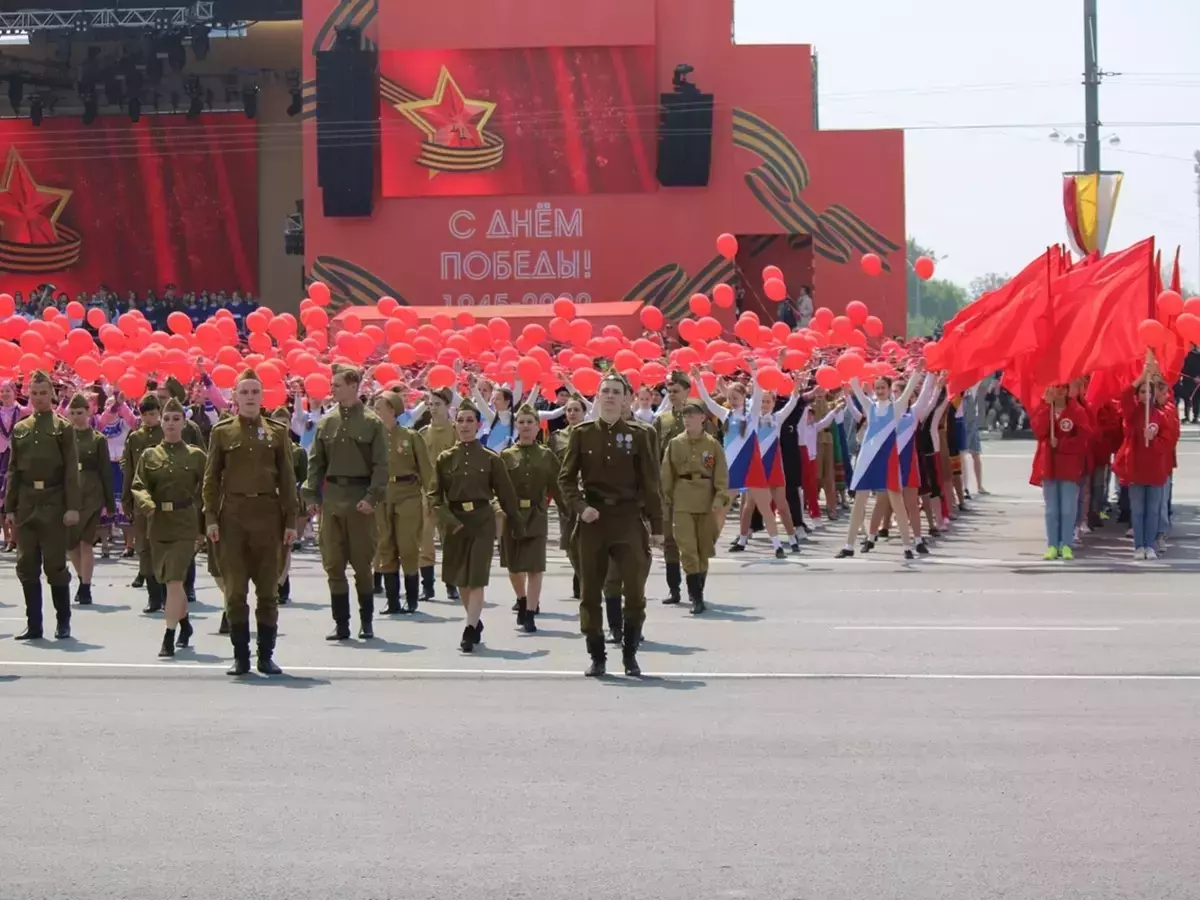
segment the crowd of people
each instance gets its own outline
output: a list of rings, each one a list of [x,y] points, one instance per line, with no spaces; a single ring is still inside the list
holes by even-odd
[[[29,320],[42,318],[46,308],[55,308],[64,315],[68,314],[68,304],[74,300],[81,304],[85,312],[84,317],[78,320],[68,316],[70,327],[86,328],[94,333],[97,328],[87,313],[95,309],[101,311],[104,322],[114,322],[124,313],[136,310],[142,313],[155,330],[167,331],[167,316],[177,311],[186,313],[194,326],[211,319],[219,309],[229,309],[241,329],[246,316],[259,306],[258,302],[250,292],[218,290],[214,291],[182,292],[175,284],[168,284],[160,295],[152,289],[141,294],[135,291],[117,292],[103,286],[91,293],[81,292],[74,298],[48,284],[35,289],[26,297],[19,291],[14,293],[14,314]]]

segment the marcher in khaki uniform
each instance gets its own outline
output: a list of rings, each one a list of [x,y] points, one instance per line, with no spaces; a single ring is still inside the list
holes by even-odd
[[[517,623],[528,633],[536,633],[536,616],[540,609],[540,599],[546,563],[546,550],[548,531],[548,496],[553,495],[556,505],[563,507],[558,481],[560,463],[551,450],[536,442],[541,428],[537,410],[527,404],[518,409],[515,417],[516,443],[500,452],[516,494],[519,523],[505,517],[501,539],[501,564],[508,569],[510,581],[517,599]]]
[[[456,426],[451,416],[452,393],[447,389],[431,391],[427,404],[430,423],[418,431],[425,443],[430,459],[435,462],[442,452],[452,448],[457,441]],[[438,539],[444,543],[444,533],[427,499],[423,507],[422,539],[419,564],[422,583],[422,600],[430,601],[435,598],[435,573],[436,559],[434,538],[436,532]],[[446,585],[448,600],[460,600],[456,586]]]
[[[610,558],[617,558],[626,592],[626,606],[623,633],[623,659],[626,675],[640,676],[636,652],[645,616],[644,578],[651,544],[660,544],[663,529],[659,461],[648,433],[621,420],[629,386],[619,375],[609,374],[601,381],[598,397],[598,420],[573,427],[558,482],[565,502],[577,514],[581,584],[580,620],[592,664],[585,674],[595,677],[607,672],[601,594]],[[646,534],[643,515],[650,521],[650,536]]]
[[[74,602],[82,605],[92,604],[91,586],[94,563],[94,544],[100,524],[102,512],[115,510],[112,469],[107,439],[92,428],[88,398],[82,394],[75,394],[69,403],[68,417],[74,429],[81,494],[80,523],[67,531],[68,554],[79,580]]]
[[[824,494],[827,518],[832,521],[838,519],[838,500],[836,488],[834,448],[834,435],[831,429],[824,429],[817,435],[817,473],[818,485],[813,486],[814,497],[819,487]],[[832,392],[822,392],[815,397],[812,404],[814,417],[818,421],[824,418],[832,407]]]
[[[576,600],[580,599],[580,586],[577,547],[573,538],[576,522],[574,515],[565,504],[555,503],[560,530],[559,549],[566,552],[574,573],[572,577],[572,597]],[[564,404],[565,416],[567,427],[551,433],[548,446],[555,455],[559,469],[566,452],[571,428],[585,421],[587,410],[582,397],[574,394]]]
[[[131,586],[138,587],[145,585],[148,597],[148,602],[142,613],[151,614],[162,611],[165,600],[164,591],[154,578],[145,518],[136,509],[132,494],[132,483],[141,454],[162,440],[162,430],[160,424],[161,406],[155,394],[147,394],[140,403],[140,425],[127,436],[121,462],[122,472],[122,507],[132,516],[134,538],[138,556],[138,574]]]
[[[300,486],[306,481],[308,464],[307,454],[299,445],[299,440],[290,427],[292,414],[285,405],[271,412],[271,419],[284,428],[291,445],[293,469],[293,483],[297,510],[294,526],[296,537],[291,543],[285,543],[283,550],[284,558],[277,591],[278,605],[287,605],[290,600],[290,569],[293,551],[307,522],[303,501],[300,496]]]
[[[70,576],[67,566],[67,528],[78,526],[81,501],[74,430],[67,421],[53,413],[53,388],[49,375],[38,369],[30,375],[28,391],[32,414],[15,425],[12,431],[4,507],[7,524],[16,529],[17,541],[16,571],[24,594],[27,628],[16,640],[40,640],[43,636],[41,568],[49,585],[56,616],[55,639],[70,638]]]
[[[295,524],[298,508],[289,427],[262,415],[262,386],[255,372],[247,370],[240,376],[235,389],[238,416],[219,422],[213,429],[204,483],[204,503],[207,539],[217,554],[235,662],[228,674],[239,676],[250,672],[250,632],[248,594],[251,581],[255,587],[258,648],[257,670],[267,675],[282,674],[272,659],[278,636],[278,585],[284,562],[284,549],[296,538]]]
[[[171,398],[162,410],[163,442],[141,453],[133,481],[132,491],[136,508],[146,519],[154,576],[157,582],[164,586],[166,626],[159,657],[174,657],[175,646],[187,647],[194,630],[189,621],[184,583],[189,568],[193,563],[202,529],[202,491],[205,467],[204,451],[183,441],[185,410],[179,399]],[[179,627],[178,645],[174,634],[177,623]]]
[[[492,501],[496,500],[513,525],[514,537],[521,538],[518,502],[506,468],[499,455],[480,444],[478,434],[481,418],[479,411],[465,400],[456,412],[456,431],[459,443],[439,456],[435,464],[435,481],[429,493],[430,504],[443,529],[442,580],[458,588],[467,619],[460,645],[461,651],[470,653],[481,640],[483,624],[480,620],[496,539],[496,515]]]
[[[331,606],[335,627],[328,640],[350,639],[350,590],[345,571],[348,563],[353,569],[360,616],[359,638],[372,640],[374,602],[372,564],[377,544],[375,508],[385,500],[388,474],[388,448],[385,427],[378,417],[363,406],[359,396],[361,373],[355,368],[343,367],[333,376],[333,393],[338,405],[319,421],[309,456],[309,472],[303,491],[310,517],[321,511],[319,545],[331,595]]]
[[[685,432],[671,440],[663,456],[661,475],[663,493],[673,512],[675,534],[694,615],[704,612],[704,590],[709,560],[713,554],[717,533],[714,511],[726,509],[729,501],[728,491],[729,483],[727,462],[721,442],[702,430],[707,411],[700,402],[690,401],[684,407]]]
[[[185,407],[185,420],[183,428],[183,440],[187,443],[207,452],[211,425],[201,405],[198,421],[186,418],[189,400],[185,386],[173,376],[168,376],[163,384],[158,385],[155,392],[160,404],[164,406],[167,401],[172,398],[178,400]],[[184,582],[184,587],[188,602],[193,604],[196,600],[195,585],[197,571],[194,558]]]
[[[387,604],[383,612],[388,614],[417,612],[420,590],[419,560],[422,537],[425,495],[432,484],[433,466],[423,439],[418,433],[398,423],[398,417],[404,413],[404,398],[398,391],[384,391],[375,398],[375,410],[387,429],[388,449],[388,483],[385,501],[376,508],[378,542],[374,569],[383,576]],[[403,571],[405,606],[400,605],[400,575]]]

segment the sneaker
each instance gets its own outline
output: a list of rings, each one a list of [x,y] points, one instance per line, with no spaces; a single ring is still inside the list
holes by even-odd
[[[1043,556],[1043,561],[1052,561],[1058,559],[1059,552],[1057,548],[1053,547],[1048,547]]]
[[[904,556],[905,560],[914,560],[915,556],[912,549],[904,549]]]
[[[920,555],[928,555],[930,552],[923,538],[922,540],[918,541],[916,545],[916,552]]]
[[[1143,560],[1147,559],[1145,550],[1142,548],[1135,548],[1133,552],[1133,558],[1136,560]]]
[[[864,554],[868,553],[875,548],[875,541],[867,539],[862,542],[860,548],[860,552]]]
[[[776,559],[782,560],[787,558],[787,554],[783,547],[781,546],[775,549],[774,554]]]
[[[734,541],[728,549],[728,552],[745,552],[746,546],[738,541]]]
[[[1153,548],[1144,548],[1144,558],[1148,560],[1158,560],[1158,555]]]
[[[877,537],[881,540],[885,540],[889,539],[889,530],[886,528],[881,528],[878,533]]]
[[[844,548],[835,555],[835,559],[853,558],[856,552],[852,549]]]
[[[1059,553],[1061,560],[1070,561],[1074,559],[1073,549],[1069,546],[1064,546],[1060,548]]]

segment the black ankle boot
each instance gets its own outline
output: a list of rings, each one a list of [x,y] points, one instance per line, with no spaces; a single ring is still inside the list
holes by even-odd
[[[148,599],[147,605],[143,610],[143,614],[155,614],[162,611],[165,605],[164,588],[158,582],[153,575],[145,576],[145,583]]]
[[[278,590],[278,603],[280,606],[289,604],[290,598],[290,576],[284,579]]]
[[[642,673],[636,657],[636,653],[639,643],[638,636],[633,629],[627,629],[622,647],[622,658],[625,674],[630,677],[641,677]]]
[[[184,616],[179,623],[179,636],[176,642],[176,646],[180,648],[188,648],[190,645],[190,639],[194,633],[194,629],[190,622],[188,617]]]
[[[234,651],[234,663],[227,673],[232,676],[243,676],[249,674],[251,670],[250,661],[250,631],[249,622],[235,625],[231,627],[231,641]]]
[[[283,674],[279,666],[274,662],[273,657],[278,634],[278,627],[274,625],[267,626],[259,623],[257,630],[257,670],[261,673],[267,675],[279,675]]]
[[[580,599],[580,581],[579,577],[576,573],[572,578],[572,598],[577,600]]]
[[[429,601],[433,601],[436,595],[435,590],[435,566],[424,566],[420,568],[420,578],[422,589],[422,600]]]
[[[686,576],[687,587],[689,599],[691,603],[691,613],[695,615],[702,614],[705,610],[705,606],[703,596],[703,589],[702,576],[697,573],[693,573]]]
[[[382,595],[384,592],[384,582],[383,573],[375,572],[373,575],[373,595]]]
[[[82,606],[91,605],[93,602],[91,591],[91,585],[80,583],[77,588],[74,600],[78,605]]]
[[[416,613],[418,609],[420,597],[420,576],[415,573],[403,575],[403,579],[405,598],[405,605],[401,612],[411,614]]]
[[[161,647],[158,653],[158,658],[167,658],[174,657],[175,653],[175,628],[165,628],[164,635]]]
[[[520,626],[524,624],[525,618],[527,611],[527,599],[524,597],[518,597],[515,602],[516,620],[516,624]]]
[[[55,640],[69,639],[71,635],[70,625],[71,617],[70,592],[69,585],[51,586],[51,596],[56,615],[56,621]]]
[[[384,592],[386,599],[386,606],[381,610],[381,614],[392,615],[403,612],[399,600],[399,595],[400,589],[398,573],[383,573]]]
[[[219,635],[226,635],[230,634],[230,625],[228,620],[227,613],[223,611],[220,620],[218,632]]]
[[[584,673],[586,677],[601,677],[606,675],[606,650],[603,634],[599,635],[588,635],[586,639],[587,650],[592,661],[590,666]]]
[[[27,626],[26,630],[16,636],[15,640],[41,640],[43,636],[43,604],[42,585],[40,579],[32,582],[22,582],[22,588],[25,602]]]
[[[146,576],[139,572],[131,583],[131,587],[135,588],[135,589],[144,587],[146,582]]]
[[[526,608],[522,625],[525,633],[537,633],[536,620],[537,611]]]
[[[451,601],[456,601],[461,600],[459,591],[457,587],[452,585],[446,584],[446,589],[447,599]]]
[[[621,645],[623,637],[622,600],[620,596],[604,598],[606,617],[610,636],[608,642],[615,645]]]
[[[188,603],[196,603],[195,585],[196,577],[196,567],[194,559],[189,566],[185,579],[184,584],[185,595]]]
[[[358,602],[360,614],[360,623],[359,638],[365,640],[374,639],[373,625],[374,597],[373,593],[363,593],[358,596]]]
[[[332,641],[338,641],[349,640],[351,636],[350,629],[350,605],[348,593],[331,595],[331,608],[335,626],[334,631],[329,634],[326,639]]]
[[[471,625],[465,625],[460,644],[460,650],[465,653],[472,653],[476,642],[476,631]]]
[[[679,563],[668,563],[665,564],[666,572],[666,579],[669,591],[669,597],[663,600],[663,604],[672,605],[680,604],[682,601],[681,593],[682,577],[681,567]]]

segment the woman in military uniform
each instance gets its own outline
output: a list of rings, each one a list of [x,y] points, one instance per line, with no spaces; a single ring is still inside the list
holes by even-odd
[[[519,507],[506,467],[499,455],[482,446],[478,440],[481,417],[474,405],[463,400],[456,414],[456,432],[459,443],[439,456],[435,464],[435,481],[429,493],[429,501],[444,534],[442,569],[443,581],[458,588],[467,618],[460,646],[463,652],[471,652],[481,640],[483,625],[480,619],[496,541],[496,515],[491,502],[495,499],[512,524],[514,538],[521,538]]]
[[[514,417],[518,442],[500,453],[516,494],[519,522],[505,519],[501,540],[501,563],[509,572],[509,578],[517,599],[517,623],[528,633],[536,633],[535,617],[539,610],[543,576],[545,571],[548,527],[548,496],[552,494],[558,507],[564,506],[557,482],[560,465],[553,452],[536,441],[540,432],[540,417],[533,407],[524,404]]]
[[[203,533],[202,493],[207,456],[202,450],[183,441],[185,410],[179,400],[172,398],[163,407],[161,420],[163,435],[161,443],[146,450],[140,457],[132,485],[132,493],[138,513],[145,516],[154,577],[158,584],[165,586],[165,609],[166,627],[159,657],[173,657],[176,646],[187,647],[194,630],[189,621],[184,583],[189,567],[193,564],[199,538]],[[176,642],[175,627],[178,623],[180,635]]]
[[[94,562],[94,544],[100,524],[102,513],[112,513],[115,509],[113,474],[107,439],[92,427],[88,400],[84,394],[75,394],[69,403],[68,417],[74,428],[81,494],[80,519],[78,525],[68,529],[68,555],[80,581],[74,600],[81,605],[92,604],[91,586]]]
[[[564,405],[566,423],[566,427],[551,433],[549,443],[550,448],[554,454],[559,468],[565,455],[571,428],[583,422],[588,414],[584,399],[578,395],[572,395]],[[578,557],[572,537],[576,524],[576,518],[566,506],[555,502],[560,530],[559,549],[565,551],[573,569],[572,586],[572,598],[578,600],[580,595],[579,590]]]
[[[424,497],[432,482],[432,465],[424,441],[418,433],[398,423],[405,410],[404,398],[398,391],[381,391],[374,400],[375,412],[384,423],[388,436],[388,484],[385,500],[376,509],[378,540],[374,570],[382,574],[386,598],[385,614],[412,613],[417,611],[420,588],[419,564],[424,512]],[[400,571],[403,571],[405,606],[400,605]]]
[[[419,434],[425,443],[431,460],[435,462],[442,452],[452,448],[457,441],[455,421],[451,418],[451,404],[454,396],[445,388],[430,392],[427,404],[429,424],[419,430]],[[419,560],[423,600],[430,601],[435,598],[435,572],[436,558],[434,537],[436,533],[444,542],[444,534],[427,500],[424,506],[421,547]],[[447,598],[452,601],[459,599],[456,588],[447,584]]]

